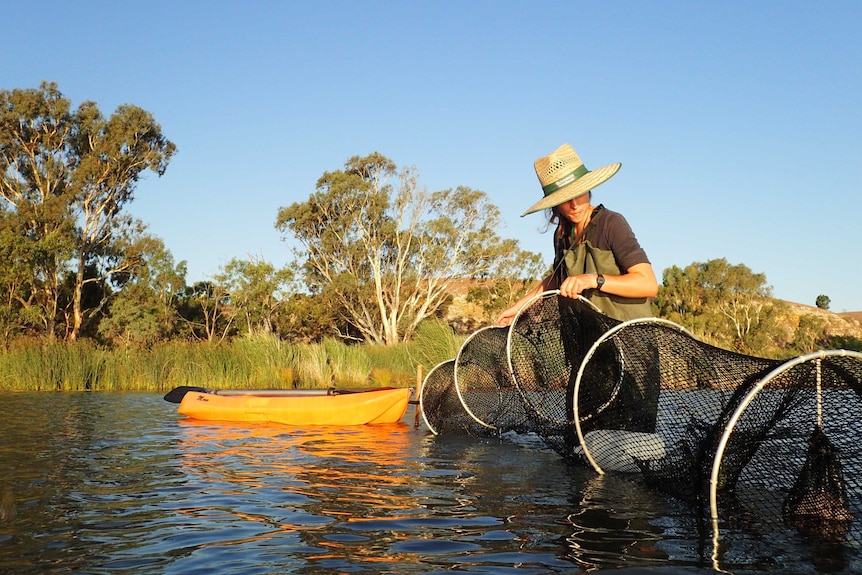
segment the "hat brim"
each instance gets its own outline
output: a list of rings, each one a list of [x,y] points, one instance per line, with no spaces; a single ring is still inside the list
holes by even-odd
[[[546,196],[532,206],[521,215],[522,217],[535,212],[554,207],[578,197],[588,192],[609,179],[619,171],[622,163],[615,163],[589,172],[568,185]]]

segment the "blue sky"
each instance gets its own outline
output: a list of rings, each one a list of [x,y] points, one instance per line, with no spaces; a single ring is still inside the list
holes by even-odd
[[[590,169],[620,161],[623,169],[594,193],[594,201],[626,215],[660,277],[665,268],[722,258],[766,275],[776,297],[812,306],[820,293],[830,297],[832,311],[862,311],[862,233],[858,224],[862,213],[862,51],[860,2],[532,1],[222,1],[72,2],[3,2],[4,32],[0,37],[0,89],[37,88],[42,80],[54,81],[75,106],[92,99],[107,116],[125,102],[149,110],[179,150],[162,179],[150,173],[140,183],[131,209],[189,270],[189,283],[210,277],[232,258],[259,257],[280,266],[292,257],[274,226],[278,208],[307,199],[324,171],[340,169],[349,157],[378,151],[402,166],[415,166],[429,191],[466,185],[486,192],[504,215],[500,236],[518,239],[522,248],[550,256],[550,236],[543,233],[543,214],[519,215],[541,196],[532,161],[569,142]]]

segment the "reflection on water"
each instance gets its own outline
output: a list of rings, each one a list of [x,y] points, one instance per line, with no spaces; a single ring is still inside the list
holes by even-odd
[[[597,476],[591,469],[569,465],[534,438],[512,436],[497,440],[439,436],[414,428],[412,409],[400,424],[368,427],[318,428],[203,423],[185,419],[156,394],[43,394],[9,393],[0,395],[0,573],[176,574],[195,573],[426,573],[460,571],[475,573],[580,573],[625,565],[711,567],[710,551],[688,509],[622,476]],[[778,542],[769,549],[731,531],[728,540],[737,545],[722,553],[723,567],[739,574],[752,567],[779,572],[816,572],[803,541],[781,542],[781,555],[775,559]]]

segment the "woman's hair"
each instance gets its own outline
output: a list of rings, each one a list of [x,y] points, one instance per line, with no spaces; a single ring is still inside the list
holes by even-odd
[[[568,240],[572,237],[573,223],[561,215],[556,207],[552,207],[550,211],[548,222],[548,227],[555,227],[554,236],[554,241],[555,251],[559,251],[560,247],[564,249],[568,248]]]

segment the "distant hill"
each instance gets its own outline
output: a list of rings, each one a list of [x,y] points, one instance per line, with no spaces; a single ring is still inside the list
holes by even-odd
[[[862,311],[855,312],[844,312],[837,314],[849,320],[858,322],[862,325]]]
[[[823,322],[826,335],[834,337],[850,337],[862,340],[862,311],[837,313],[812,306],[781,300],[775,300],[787,306],[786,314],[780,321],[784,326],[788,340],[793,340],[793,332],[799,324],[799,316],[808,315],[814,316]],[[467,334],[485,325],[489,325],[489,321],[482,318],[482,311],[480,306],[466,302],[466,295],[469,287],[473,282],[465,279],[454,283],[451,290],[453,300],[447,311],[447,319],[457,332]]]
[[[812,306],[780,300],[788,306],[790,310],[791,316],[795,316],[793,325],[798,325],[799,316],[804,315],[812,315],[825,322],[825,330],[827,335],[836,336],[852,337],[862,339],[862,312],[847,312],[837,313]]]

